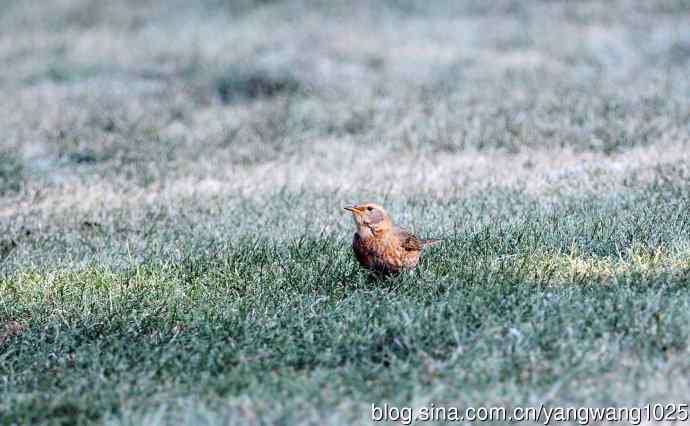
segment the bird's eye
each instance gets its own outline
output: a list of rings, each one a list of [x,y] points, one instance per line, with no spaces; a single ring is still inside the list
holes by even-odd
[[[368,206],[367,209],[368,211],[372,211],[374,209],[370,206]]]

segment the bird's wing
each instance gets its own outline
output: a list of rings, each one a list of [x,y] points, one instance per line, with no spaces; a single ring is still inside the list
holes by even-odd
[[[424,247],[438,243],[442,241],[442,239],[425,239],[421,240],[417,237],[406,230],[402,228],[396,227],[395,231],[396,235],[399,239],[403,248],[408,251],[421,251]]]
[[[424,243],[415,236],[406,230],[401,228],[396,228],[395,231],[396,235],[400,241],[402,247],[407,251],[421,251],[424,245]]]

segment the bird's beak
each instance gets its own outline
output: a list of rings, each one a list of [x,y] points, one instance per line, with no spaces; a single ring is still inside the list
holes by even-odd
[[[355,214],[357,214],[361,213],[362,210],[356,206],[345,206],[344,209],[351,212]]]

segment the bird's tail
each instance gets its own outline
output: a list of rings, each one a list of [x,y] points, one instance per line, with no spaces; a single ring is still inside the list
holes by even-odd
[[[429,246],[432,245],[439,243],[443,241],[443,239],[425,239],[421,241],[423,247]]]

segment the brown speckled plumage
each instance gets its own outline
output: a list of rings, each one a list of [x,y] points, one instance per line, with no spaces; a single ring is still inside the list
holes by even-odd
[[[421,240],[404,229],[394,225],[387,213],[381,206],[373,203],[367,203],[345,208],[353,213],[357,231],[354,235],[352,246],[356,259],[363,267],[383,275],[394,274],[406,269],[412,269],[417,265],[421,253],[425,246],[432,244],[441,240]]]

